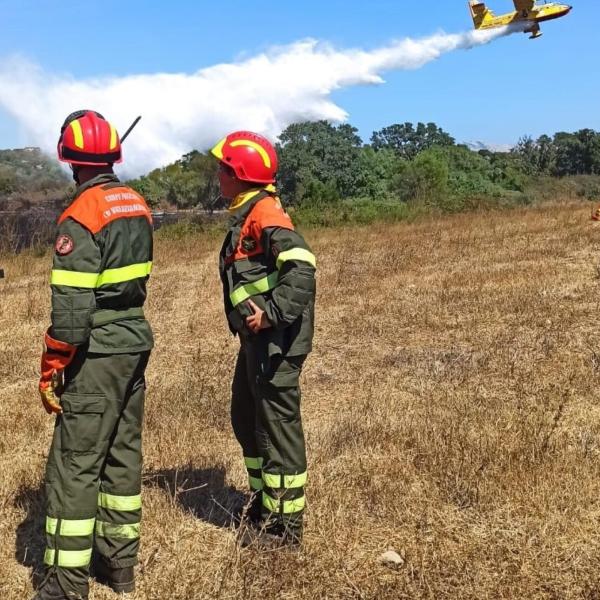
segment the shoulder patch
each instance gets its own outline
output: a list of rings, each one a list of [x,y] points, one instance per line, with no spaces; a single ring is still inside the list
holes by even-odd
[[[252,237],[248,236],[246,236],[241,240],[241,244],[243,249],[248,252],[251,252],[255,250],[257,246],[257,242]]]
[[[60,234],[55,243],[55,251],[57,255],[64,256],[70,254],[74,248],[74,242],[71,236],[64,234]]]

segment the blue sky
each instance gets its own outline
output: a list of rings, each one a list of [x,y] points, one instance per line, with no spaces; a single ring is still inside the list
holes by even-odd
[[[65,0],[0,0],[2,31],[0,38],[0,60],[14,54],[26,57],[52,73],[68,73],[78,78],[163,72],[193,72],[206,66],[252,56],[274,45],[287,44],[308,37],[330,42],[338,48],[376,48],[398,38],[424,36],[439,31],[460,32],[472,27],[465,0],[373,0],[361,2],[354,0],[251,1],[207,2],[187,0],[106,0],[102,2]],[[573,0],[574,10],[567,18],[544,24],[544,37],[530,42],[525,35],[514,35],[475,50],[454,52],[416,71],[387,72],[384,86],[343,89],[335,93],[333,99],[350,113],[350,120],[367,140],[372,131],[397,121],[435,121],[461,141],[474,140],[503,144],[515,142],[522,134],[535,134],[588,127],[600,129],[598,61],[597,1]],[[14,147],[24,143],[17,124],[0,107],[0,147]],[[510,0],[493,0],[488,4],[498,13],[512,8]]]

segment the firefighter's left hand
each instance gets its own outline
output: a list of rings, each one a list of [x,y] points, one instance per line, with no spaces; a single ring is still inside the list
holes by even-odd
[[[62,391],[62,387],[58,375],[54,373],[51,381],[47,381],[41,380],[39,384],[39,392],[43,406],[48,414],[62,414],[63,410],[60,404],[60,395]]]
[[[246,318],[246,325],[250,331],[256,334],[262,329],[266,329],[271,327],[270,323],[265,312],[256,305],[252,300],[248,300],[247,305],[252,310],[254,314]]]

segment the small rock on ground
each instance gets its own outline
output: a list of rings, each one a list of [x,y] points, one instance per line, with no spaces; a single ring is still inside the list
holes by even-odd
[[[380,556],[380,562],[384,565],[393,568],[399,568],[403,566],[405,561],[404,561],[403,557],[393,550],[389,550]]]

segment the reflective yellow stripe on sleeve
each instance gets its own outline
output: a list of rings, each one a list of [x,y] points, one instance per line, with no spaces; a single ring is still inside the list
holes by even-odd
[[[51,276],[51,285],[71,287],[76,287],[88,289],[95,289],[107,285],[122,283],[136,279],[148,276],[152,269],[152,262],[134,264],[119,268],[106,270],[101,273],[91,273],[61,270],[53,270]]]
[[[97,287],[100,287],[104,285],[120,283],[148,276],[152,269],[152,262],[148,262],[146,263],[139,263],[120,268],[106,270],[99,275],[98,280]]]
[[[142,508],[141,495],[127,496],[123,496],[111,495],[100,491],[98,499],[98,505],[103,508],[120,511],[135,511]]]
[[[276,265],[279,270],[286,261],[300,261],[308,263],[316,269],[316,258],[313,253],[308,250],[301,248],[292,248],[292,249],[284,251],[278,255]]]
[[[274,288],[276,286],[278,278],[278,272],[274,272],[269,275],[258,280],[241,286],[234,290],[230,295],[230,300],[234,308],[241,303],[253,296],[263,294]]]
[[[242,285],[230,293],[230,300],[234,308],[241,303],[253,296],[263,294],[275,288],[278,281],[278,272],[274,272],[267,276],[253,282]],[[316,268],[316,257],[308,250],[301,248],[293,248],[283,252],[278,255],[276,263],[278,271],[286,261],[300,261],[305,262]]]
[[[99,274],[60,270],[52,270],[51,279],[51,285],[92,289],[96,288]]]

